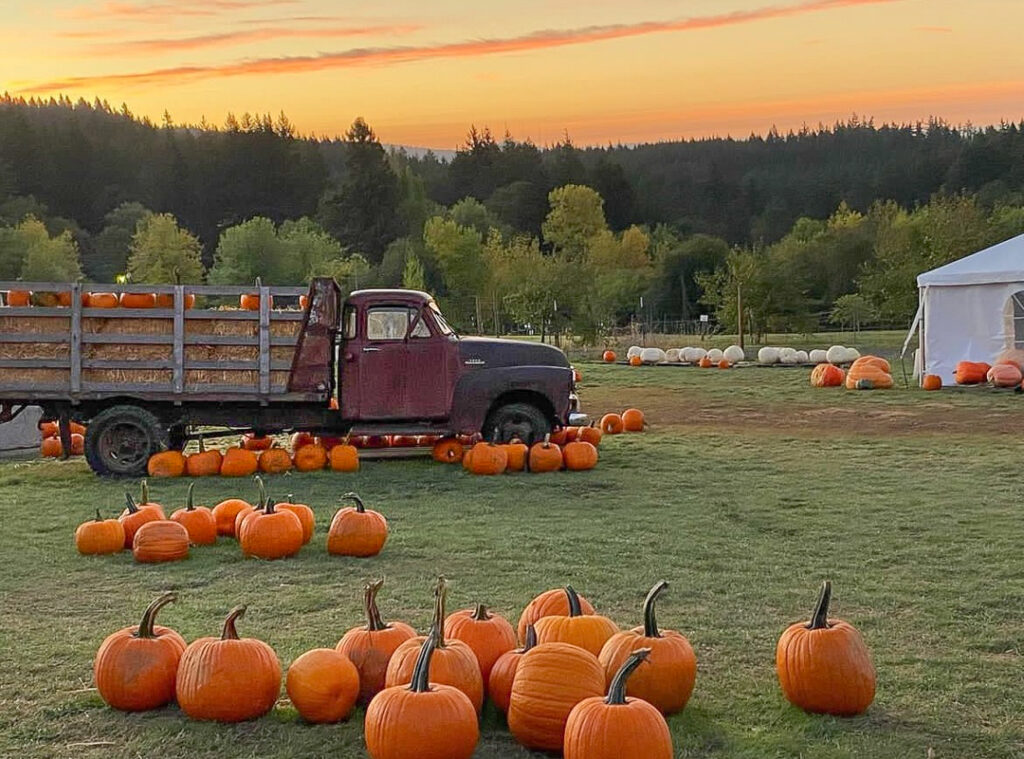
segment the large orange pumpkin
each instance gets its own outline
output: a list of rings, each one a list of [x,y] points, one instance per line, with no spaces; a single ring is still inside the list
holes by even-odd
[[[814,387],[841,387],[845,380],[845,371],[839,367],[829,363],[822,363],[815,366],[810,375],[810,384]]]
[[[329,465],[332,471],[343,472],[354,472],[359,471],[360,465],[358,450],[356,447],[350,444],[349,436],[346,436],[343,440],[336,445],[332,446],[329,451]]]
[[[87,296],[86,306],[90,308],[107,309],[117,308],[119,305],[119,297],[114,293],[93,293],[89,292]]]
[[[186,469],[187,473],[190,477],[217,476],[220,472],[222,461],[222,453],[217,449],[205,449],[204,438],[200,435],[198,441],[198,452],[186,457]]]
[[[212,510],[217,526],[218,535],[235,537],[235,521],[239,513],[244,510],[253,511],[252,505],[243,499],[233,498],[229,498],[217,504]]]
[[[519,641],[524,641],[528,627],[534,624],[542,617],[554,615],[567,616],[570,610],[569,601],[564,588],[557,588],[543,592],[530,601],[521,614],[517,624],[517,633]],[[577,594],[582,614],[594,614],[595,610],[592,604],[584,597]]]
[[[286,450],[279,448],[275,444],[260,453],[258,459],[258,466],[260,471],[267,474],[281,474],[288,471],[292,468],[292,459],[290,455]]]
[[[535,629],[532,624],[527,627],[524,643],[522,647],[504,653],[496,660],[490,671],[487,687],[488,695],[492,702],[504,713],[508,712],[511,696],[511,692],[517,669],[523,655],[537,644]]]
[[[248,477],[256,473],[258,469],[258,460],[255,453],[242,447],[234,447],[226,450],[223,456],[220,473],[222,476],[235,477]]]
[[[472,474],[481,475],[495,475],[503,473],[507,469],[508,457],[505,447],[491,442],[479,442],[473,446],[470,452],[469,465],[469,470]]]
[[[890,389],[893,385],[893,380],[890,371],[890,365],[886,360],[879,357],[869,355],[858,358],[851,365],[846,375],[846,389]]]
[[[640,409],[630,408],[623,412],[622,417],[624,432],[643,432],[647,424],[643,413]]]
[[[125,546],[124,528],[120,521],[113,519],[104,520],[97,509],[95,519],[80,524],[76,529],[74,536],[75,546],[79,553],[83,555],[102,555],[116,553],[124,550]]]
[[[180,451],[174,450],[167,450],[157,453],[150,457],[147,463],[147,471],[149,476],[160,477],[179,477],[184,475],[187,467],[186,459]]]
[[[783,633],[777,644],[776,667],[781,687],[787,700],[806,711],[843,716],[860,714],[870,706],[875,694],[876,675],[869,651],[858,631],[845,621],[827,619],[832,586],[827,580],[823,584],[811,621],[792,624]]]
[[[615,435],[620,434],[624,431],[624,424],[620,415],[613,413],[607,413],[601,419],[599,425],[600,429],[603,434]]]
[[[240,296],[240,306],[241,310],[256,311],[260,310],[260,298],[259,289],[262,288],[262,281],[260,277],[257,277],[254,282],[258,292],[244,294]],[[269,300],[269,308],[273,309],[273,296],[268,296]]]
[[[252,451],[260,451],[268,449],[274,444],[274,440],[269,436],[264,435],[258,436],[253,433],[247,433],[242,437],[241,446],[247,450]]]
[[[173,512],[170,519],[184,526],[193,545],[212,545],[216,543],[218,532],[217,522],[211,510],[205,506],[195,506],[193,497],[194,483],[190,483],[187,491],[186,506]]]
[[[641,649],[631,654],[616,673],[609,686],[607,697],[593,697],[585,699],[574,707],[567,718],[564,735],[563,752],[565,759],[622,759],[629,757],[648,759],[672,759],[674,755],[670,732],[663,716],[655,707],[642,699],[626,697],[627,681],[633,672],[644,663],[650,653],[649,649]]]
[[[617,633],[607,641],[598,656],[609,683],[633,653],[641,649],[651,650],[645,665],[632,675],[627,688],[628,695],[647,701],[665,714],[672,714],[684,708],[694,688],[697,669],[696,657],[688,640],[675,630],[659,630],[655,614],[655,603],[659,595],[669,586],[663,579],[651,589],[643,604],[643,626]]]
[[[148,309],[156,308],[156,295],[153,293],[129,293],[125,292],[120,294],[119,303],[120,307],[125,308]]]
[[[580,428],[578,440],[582,442],[587,442],[596,447],[599,446],[603,439],[603,433],[601,429],[596,426],[592,422],[590,426]]]
[[[473,650],[477,660],[485,689],[488,685],[490,673],[495,663],[502,655],[516,647],[516,633],[510,623],[500,615],[491,613],[485,605],[479,604],[473,609],[466,609],[454,612],[444,620],[444,633],[446,637],[461,640]]]
[[[177,700],[182,710],[192,719],[237,722],[257,718],[271,710],[280,692],[281,668],[277,655],[269,645],[261,640],[250,638],[239,639],[234,622],[245,613],[246,607],[242,606],[232,610],[226,619],[220,638],[207,637],[198,639],[187,647],[180,661],[176,681]]]
[[[363,500],[355,493],[346,493],[341,499],[354,502],[355,506],[342,508],[334,515],[329,530],[327,542],[328,553],[335,555],[366,557],[377,555],[382,549],[387,540],[389,532],[386,518],[377,511],[366,509]]]
[[[1024,378],[1020,368],[1013,364],[1007,363],[1005,364],[996,364],[989,369],[986,375],[987,382],[995,387],[1008,388],[1019,386]]]
[[[580,440],[575,440],[565,446],[563,454],[566,469],[572,471],[580,471],[593,469],[597,465],[598,459],[598,452],[596,447],[591,443]]]
[[[132,546],[134,560],[141,563],[157,563],[180,560],[189,557],[189,534],[185,527],[179,523],[171,520],[162,519],[144,523],[134,534]]]
[[[286,497],[285,501],[276,504],[275,508],[279,510],[290,511],[298,517],[303,529],[303,543],[308,544],[314,534],[315,528],[315,513],[307,504],[299,503],[293,501],[294,495],[289,493]]]
[[[161,505],[145,501],[141,504],[137,504],[131,494],[127,492],[125,493],[126,507],[119,518],[124,530],[124,547],[128,549],[132,548],[134,536],[138,529],[148,522],[167,519]],[[143,499],[148,499],[148,486],[143,480]]]
[[[93,666],[94,678],[99,695],[111,707],[125,711],[139,711],[158,708],[174,700],[176,677],[180,659],[187,643],[174,629],[155,625],[156,614],[166,605],[176,600],[175,593],[165,593],[156,599],[146,608],[139,625],[127,627],[111,634],[100,645]]]
[[[292,662],[286,675],[286,690],[293,705],[304,720],[313,723],[333,723],[347,718],[355,704],[359,691],[359,675],[354,665],[344,654],[334,649],[318,648],[304,653]]]
[[[525,653],[519,662],[513,683],[507,717],[509,729],[518,742],[530,749],[550,752],[562,750],[566,722],[572,709],[582,700],[603,694],[605,690],[605,679],[603,670],[593,654],[572,644],[564,643],[539,644]]]
[[[612,350],[606,350],[602,355],[602,360],[606,363],[614,363],[617,359],[616,353]]]
[[[157,308],[165,308],[169,309],[174,307],[174,293],[156,294],[154,306]],[[196,299],[195,295],[191,293],[184,294],[183,303],[184,309],[190,309],[194,307]]]
[[[942,380],[939,375],[931,374],[925,374],[922,379],[922,388],[927,391],[934,391],[942,389]]]
[[[316,443],[303,446],[294,452],[294,465],[297,470],[301,472],[306,472],[322,470],[327,466],[328,459],[328,455],[324,447]]]
[[[517,438],[515,438],[505,445],[507,461],[506,471],[512,472],[523,471],[526,467],[527,460],[529,453],[529,447]]]
[[[546,434],[544,440],[536,443],[530,449],[528,460],[528,467],[530,472],[539,473],[558,471],[563,467],[563,457],[562,452],[558,445],[551,442],[551,436]]]
[[[6,293],[6,305],[10,307],[29,307],[31,304],[31,297],[32,293],[29,291],[23,291],[13,290]]]
[[[988,371],[991,368],[989,364],[982,362],[960,361],[955,368],[954,377],[957,384],[962,385],[980,384],[985,382]]]
[[[61,456],[63,452],[63,447],[59,437],[52,436],[43,438],[40,448],[40,455],[45,458],[57,458]]]
[[[240,526],[236,527],[240,546],[245,556],[270,560],[290,557],[298,553],[303,545],[304,533],[301,521],[295,513],[285,510],[277,511],[273,500],[268,500],[263,511],[256,511],[241,520]]]
[[[429,679],[431,683],[448,685],[457,688],[467,695],[477,713],[481,711],[484,695],[483,682],[478,662],[472,649],[463,641],[456,639],[447,640],[444,634],[445,604],[447,591],[446,582],[443,577],[438,579],[434,594],[435,598],[434,613],[431,630],[428,636],[418,636],[400,644],[389,661],[385,679],[387,687],[399,686],[411,682],[420,648],[427,637],[435,637],[436,647],[430,667]]]
[[[432,451],[433,460],[442,463],[459,463],[463,460],[464,450],[463,446],[459,441],[454,438],[445,438],[434,444]]]
[[[479,738],[478,716],[469,698],[458,689],[433,680],[433,658],[437,653],[435,636],[429,635],[420,645],[408,685],[393,686],[381,691],[367,707],[364,728],[366,746],[371,759],[471,759]]]
[[[360,687],[359,694],[359,703],[366,705],[385,685],[387,667],[391,657],[400,644],[416,636],[415,630],[405,622],[394,621],[386,623],[382,620],[376,601],[377,594],[384,583],[383,578],[366,584],[364,591],[364,608],[368,624],[347,630],[335,648],[346,655],[358,670]]]
[[[628,362],[631,367],[638,367],[643,365],[643,362],[640,356],[634,355],[628,359]]]
[[[567,584],[564,589],[567,600],[568,615],[551,615],[540,618],[534,624],[539,643],[563,642],[573,644],[597,656],[607,641],[619,631],[617,625],[606,617],[591,613],[586,615],[582,611],[579,597],[573,588]]]

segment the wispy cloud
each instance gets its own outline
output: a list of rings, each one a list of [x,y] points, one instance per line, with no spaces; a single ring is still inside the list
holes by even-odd
[[[422,26],[410,25],[371,26],[363,27],[293,28],[267,27],[188,37],[113,42],[89,47],[88,53],[95,55],[149,55],[170,53],[179,51],[221,47],[281,39],[331,39],[378,35],[402,35],[418,31]]]
[[[122,2],[112,0],[98,4],[82,5],[71,9],[64,14],[68,17],[78,19],[121,18],[143,20],[163,19],[169,16],[214,16],[225,12],[242,11],[297,4],[301,0],[160,0],[156,2]]]
[[[916,31],[931,33],[951,33],[955,30],[951,27],[941,26],[916,26]]]
[[[180,66],[120,74],[72,77],[34,84],[22,90],[25,94],[107,87],[135,87],[153,85],[172,85],[213,78],[322,71],[330,69],[388,65],[443,58],[466,58],[508,53],[526,52],[663,33],[702,30],[795,16],[840,8],[898,3],[906,0],[806,0],[798,4],[765,6],[750,10],[681,19],[585,27],[573,29],[543,30],[515,37],[472,40],[431,45],[360,48],[311,55],[253,59],[224,64]],[[204,0],[206,4],[219,0]]]

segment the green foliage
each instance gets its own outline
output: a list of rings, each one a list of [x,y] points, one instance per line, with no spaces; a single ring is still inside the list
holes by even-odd
[[[201,245],[198,239],[179,226],[175,218],[169,214],[148,214],[141,217],[131,241],[131,249],[127,270],[132,282],[156,284],[197,284],[202,282],[204,270],[201,261]]]
[[[415,253],[412,253],[407,257],[402,276],[402,288],[424,291],[426,289],[425,271],[422,263]]]
[[[865,297],[858,293],[849,293],[836,299],[829,317],[830,322],[845,327],[849,326],[858,332],[862,326],[871,322],[877,315],[872,305]]]
[[[95,282],[114,282],[117,275],[127,272],[129,257],[132,251],[132,242],[141,221],[151,216],[152,212],[139,203],[132,202],[121,204],[105,216],[106,225],[100,233],[94,237],[90,250],[83,255],[83,266],[88,276]]]
[[[583,255],[589,241],[597,234],[607,229],[603,208],[603,202],[599,194],[589,187],[578,185],[565,185],[552,190],[549,196],[550,210],[542,226],[544,240],[557,251],[566,255],[570,258],[577,258]]]
[[[80,264],[78,249],[70,233],[66,231],[51,238],[43,223],[34,217],[27,217],[15,230],[13,242],[25,252],[20,269],[20,279],[24,281],[49,282],[78,282],[83,276]]]
[[[295,268],[285,255],[285,248],[278,236],[274,223],[266,217],[256,217],[223,231],[215,253],[214,264],[209,273],[210,284],[249,284],[259,277],[268,285],[298,284],[293,279]]]

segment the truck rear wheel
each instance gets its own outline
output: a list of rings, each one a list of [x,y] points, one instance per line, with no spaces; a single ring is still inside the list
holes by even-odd
[[[104,410],[94,417],[88,426],[85,441],[85,457],[92,470],[102,476],[129,477],[144,476],[147,472],[147,464],[150,456],[166,448],[170,443],[168,431],[157,416],[145,409],[135,405],[118,405]]]
[[[497,430],[499,442],[507,442],[517,437],[529,446],[545,437],[551,430],[550,422],[545,414],[535,406],[528,403],[516,402],[499,407],[490,413],[481,432],[486,440],[491,440]]]

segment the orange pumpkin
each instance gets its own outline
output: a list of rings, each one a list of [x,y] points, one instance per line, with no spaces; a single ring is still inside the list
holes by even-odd
[[[822,363],[815,366],[810,375],[810,384],[814,387],[841,387],[845,380],[845,371],[839,367],[829,363]]]
[[[650,653],[649,649],[641,649],[631,654],[616,673],[609,686],[607,697],[598,696],[585,699],[574,707],[567,718],[564,734],[563,753],[565,759],[619,759],[623,757],[642,757],[646,759],[673,759],[674,754],[670,732],[663,716],[655,707],[642,699],[626,697],[627,681],[632,673],[645,662]]]
[[[527,628],[523,647],[508,651],[498,658],[491,669],[487,686],[488,696],[495,705],[504,713],[508,711],[513,683],[517,669],[523,655],[537,644],[535,629],[531,623]]]
[[[260,471],[267,474],[281,474],[290,470],[292,466],[292,459],[288,452],[281,448],[277,448],[276,444],[268,449],[264,450],[259,454],[258,461],[258,466]]]
[[[77,433],[71,433],[71,455],[84,455],[84,435]]]
[[[614,363],[617,359],[616,353],[612,350],[606,350],[602,355],[602,360],[606,363]]]
[[[590,426],[581,428],[578,438],[580,441],[589,443],[595,447],[599,446],[603,439],[603,433],[601,429],[595,426],[593,421]]]
[[[40,446],[40,455],[45,458],[57,458],[61,456],[63,452],[63,447],[59,437],[54,436],[44,438]]]
[[[468,696],[476,712],[480,712],[483,702],[483,682],[476,656],[467,644],[457,639],[447,640],[444,633],[445,605],[447,585],[443,577],[438,579],[435,591],[434,615],[429,636],[418,636],[400,644],[389,661],[385,680],[387,688],[411,683],[419,651],[424,641],[429,637],[435,638],[436,647],[430,667],[429,678],[431,683],[447,685],[457,688]]]
[[[241,310],[256,311],[260,310],[260,296],[259,292],[244,294],[240,296],[240,306]],[[257,289],[262,288],[262,283],[261,278],[257,277],[255,281],[255,285]],[[273,309],[273,296],[268,296],[269,300],[269,308]]]
[[[594,469],[598,461],[598,452],[596,447],[588,442],[577,440],[566,445],[563,453],[566,470],[579,471]]]
[[[297,453],[301,448],[308,445],[312,445],[316,443],[316,438],[312,433],[304,431],[293,433],[290,439],[291,448],[293,453]]]
[[[684,708],[693,690],[697,671],[696,657],[688,640],[677,631],[658,629],[655,612],[655,603],[659,595],[669,586],[664,580],[657,583],[647,595],[643,605],[643,626],[617,633],[606,642],[598,656],[609,684],[634,652],[643,649],[650,651],[646,664],[633,675],[627,688],[628,695],[648,702],[665,714],[672,714]]]
[[[545,435],[544,440],[533,445],[530,449],[528,460],[528,467],[530,472],[541,473],[561,470],[563,464],[563,458],[561,450],[558,445],[551,443],[551,435]]]
[[[444,438],[434,444],[432,451],[432,457],[434,461],[445,463],[460,463],[464,455],[464,449],[462,444],[457,440],[453,438]]]
[[[85,435],[87,430],[87,428],[83,425],[74,421],[69,421],[69,428],[72,434]]]
[[[320,445],[314,444],[303,446],[294,452],[294,465],[297,470],[302,472],[306,472],[322,470],[326,467],[328,459],[327,451]]]
[[[503,473],[507,469],[508,459],[507,451],[504,446],[488,442],[478,442],[471,450],[469,470],[472,474],[481,475],[495,475]]]
[[[512,472],[525,470],[527,459],[529,453],[529,447],[517,438],[505,445],[507,461],[506,471]]]
[[[404,642],[416,636],[415,630],[405,622],[394,621],[386,623],[382,620],[376,601],[376,597],[385,580],[381,579],[366,584],[364,591],[364,608],[368,624],[347,630],[335,648],[347,656],[359,672],[359,703],[366,705],[385,685],[387,666],[394,651]]]
[[[129,492],[125,492],[126,507],[119,517],[121,523],[124,530],[124,548],[128,549],[132,548],[134,536],[137,530],[147,523],[166,519],[163,509],[159,504],[148,502],[148,485],[143,480],[143,500],[142,504],[137,504]]]
[[[785,697],[793,704],[806,711],[849,717],[864,712],[874,700],[876,674],[868,649],[856,628],[841,620],[829,620],[827,616],[831,595],[831,583],[825,580],[810,622],[799,622],[789,626],[778,640],[776,655],[777,674]]]
[[[296,514],[288,510],[277,511],[273,500],[268,500],[263,510],[255,510],[247,516],[242,516],[245,512],[240,512],[241,523],[236,522],[236,528],[240,546],[244,556],[270,560],[290,557],[298,553],[304,543],[304,533],[302,523]]]
[[[960,361],[955,368],[954,377],[957,384],[961,385],[980,384],[986,381],[987,372],[991,368],[989,364],[982,362]]]
[[[290,511],[298,517],[303,529],[303,544],[308,544],[314,534],[315,528],[315,512],[306,504],[298,503],[293,501],[293,495],[289,493],[286,497],[286,501],[276,504],[275,508],[286,511]]]
[[[548,643],[538,645],[525,653],[519,662],[512,687],[507,718],[509,729],[518,742],[530,749],[550,752],[562,750],[566,722],[573,708],[584,699],[601,695],[605,690],[604,672],[595,656],[588,651],[567,643]]]
[[[299,299],[299,303],[300,309],[304,311],[307,310],[310,300],[308,295],[300,295]]]
[[[623,428],[625,432],[642,432],[647,425],[643,412],[639,409],[631,408],[622,413]]]
[[[258,436],[253,433],[246,433],[242,439],[241,446],[245,449],[251,451],[261,451],[271,448],[275,441],[269,435]]]
[[[731,364],[728,360],[723,358],[719,361],[717,365],[719,369],[727,369],[731,368]]]
[[[189,533],[183,525],[175,521],[162,519],[147,522],[137,529],[133,537],[132,551],[135,561],[142,563],[157,563],[180,560],[189,557]]]
[[[879,357],[869,355],[858,358],[851,365],[846,375],[846,389],[890,389],[893,384],[888,361]]]
[[[99,647],[93,666],[94,678],[99,695],[111,707],[125,711],[140,711],[158,708],[175,700],[175,682],[180,659],[187,643],[174,629],[155,625],[155,618],[160,609],[177,599],[175,593],[165,593],[148,605],[138,626],[126,627],[106,637]]]
[[[154,308],[168,309],[174,307],[174,295],[170,293],[158,294],[155,297]],[[194,294],[189,293],[184,295],[183,304],[185,309],[190,309],[194,307],[196,298]]]
[[[59,424],[55,421],[48,420],[44,421],[39,421],[38,428],[43,438],[54,437],[59,436]]]
[[[6,305],[9,307],[29,307],[31,304],[31,299],[32,293],[28,291],[21,291],[13,290],[6,293]]]
[[[72,292],[69,290],[56,293],[57,305],[61,307],[70,307],[72,304]],[[88,301],[88,293],[84,292],[80,292],[80,303],[83,307],[87,305]]]
[[[258,459],[254,452],[241,447],[233,447],[226,450],[222,459],[220,475],[230,477],[250,477],[258,471]]]
[[[174,450],[167,450],[157,453],[150,457],[147,463],[147,471],[150,477],[180,477],[184,475],[187,467],[186,459],[180,451]]]
[[[537,596],[524,608],[517,625],[517,634],[520,641],[524,641],[528,626],[535,624],[542,617],[553,615],[567,616],[570,610],[568,598],[563,588],[558,588],[545,591]],[[594,606],[584,597],[577,594],[582,614],[595,614]]]
[[[107,309],[117,308],[119,305],[119,297],[114,293],[93,293],[89,292],[87,297],[86,306],[90,308]]]
[[[228,615],[220,638],[207,637],[198,639],[187,647],[180,660],[176,681],[177,700],[182,710],[193,719],[237,722],[257,718],[270,711],[277,699],[280,689],[281,672],[280,663],[274,650],[265,642],[251,638],[239,639],[234,622],[244,614],[246,606],[234,608]]]
[[[80,524],[76,529],[74,536],[75,546],[79,553],[83,555],[100,555],[117,553],[125,548],[124,528],[120,521],[113,519],[104,520],[97,509],[95,519]]]
[[[342,508],[334,515],[329,530],[327,541],[328,554],[361,557],[376,556],[382,549],[387,540],[389,532],[386,518],[377,511],[366,509],[362,499],[355,493],[346,493],[341,499],[353,501],[354,506]]]
[[[371,759],[470,759],[474,753],[479,737],[478,715],[469,698],[457,688],[437,683],[433,676],[435,670],[434,657],[437,653],[435,636],[426,637],[418,648],[409,684],[390,687],[380,692],[367,707],[364,728],[364,734],[368,753]]]
[[[934,391],[942,389],[942,380],[939,375],[931,374],[927,374],[923,376],[922,383],[922,388],[927,391]]]
[[[1008,363],[994,365],[987,371],[986,378],[988,383],[995,387],[1008,388],[1019,386],[1024,378],[1020,368],[1013,364]]]
[[[200,435],[198,441],[198,452],[186,457],[186,472],[190,477],[217,476],[220,472],[223,458],[221,452],[216,449],[206,449],[202,435]]]
[[[121,308],[152,309],[156,307],[156,295],[153,293],[120,293],[119,304]]]
[[[490,673],[495,663],[502,655],[516,647],[516,633],[510,623],[500,615],[491,613],[485,605],[479,604],[473,609],[464,609],[448,615],[444,622],[444,633],[446,637],[461,640],[471,648],[476,657],[485,689],[488,685]]]
[[[619,631],[617,625],[606,617],[591,613],[585,615],[582,611],[579,597],[571,586],[567,585],[564,589],[568,604],[568,615],[551,615],[540,618],[534,624],[539,643],[564,642],[578,646],[597,656],[607,641]]]
[[[567,427],[561,427],[550,433],[550,442],[560,447],[564,446],[568,442],[569,428]]]
[[[194,483],[190,483],[187,491],[186,506],[173,512],[170,519],[184,526],[188,534],[189,540],[193,545],[212,545],[216,543],[218,532],[217,522],[211,510],[205,506],[195,507],[193,497]]]
[[[329,449],[329,465],[332,471],[345,472],[359,472],[360,464],[358,450],[356,447],[350,444],[349,436],[346,436],[342,441]]]
[[[624,431],[624,424],[620,415],[613,413],[608,413],[602,417],[599,424],[600,430],[603,434],[615,435],[620,434]]]
[[[218,503],[212,510],[217,526],[218,535],[235,537],[235,521],[240,512],[247,510],[251,512],[253,508],[251,504],[244,500],[236,498],[231,498]]]
[[[355,667],[348,657],[334,649],[319,648],[305,652],[292,662],[286,675],[286,688],[289,698],[301,717],[308,723],[333,723],[347,718],[355,704],[359,691],[359,675]]]
[[[709,368],[713,366],[712,362],[708,356],[704,356],[699,360],[698,365],[701,368]]]
[[[638,367],[643,365],[643,362],[639,355],[635,355],[629,358],[628,362],[631,367]]]

